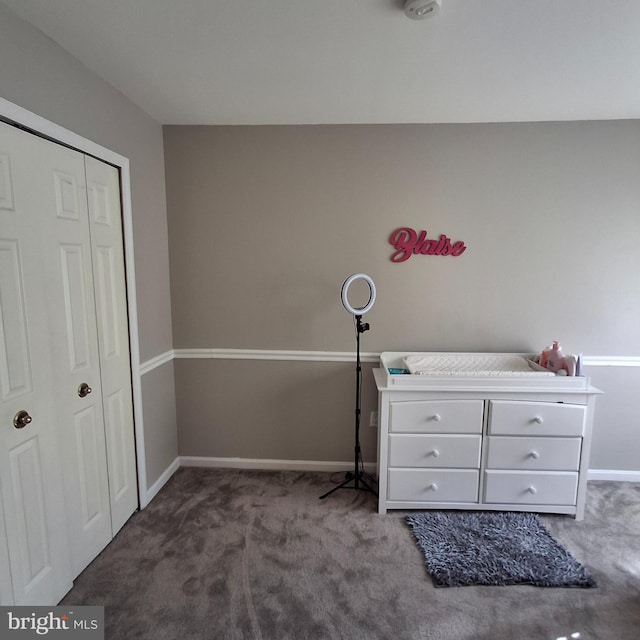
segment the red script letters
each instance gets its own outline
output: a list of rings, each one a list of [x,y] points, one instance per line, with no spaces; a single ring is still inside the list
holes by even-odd
[[[460,255],[467,249],[463,241],[452,242],[446,235],[441,234],[438,239],[432,238],[427,239],[427,230],[422,230],[419,235],[413,228],[403,227],[395,230],[390,237],[389,242],[396,250],[390,260],[397,263],[407,261],[411,256],[416,254],[445,256],[450,255],[456,257]]]

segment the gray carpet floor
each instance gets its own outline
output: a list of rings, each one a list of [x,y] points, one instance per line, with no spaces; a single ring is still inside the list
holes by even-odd
[[[317,498],[330,487],[330,474],[181,468],[145,510],[134,515],[108,547],[81,574],[61,605],[104,605],[108,639],[311,640],[552,640],[578,632],[581,640],[638,640],[640,636],[640,483],[589,482],[585,521],[565,516],[542,516],[543,523],[565,548],[590,570],[599,585],[594,589],[541,588],[532,586],[435,588],[425,568],[424,559],[403,519],[405,512],[377,515],[374,495],[344,489],[321,501]]]

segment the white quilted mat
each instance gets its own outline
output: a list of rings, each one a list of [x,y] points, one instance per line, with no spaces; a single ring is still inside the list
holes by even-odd
[[[404,360],[406,368],[413,374],[437,376],[489,376],[512,377],[526,377],[555,376],[554,372],[536,370],[532,368],[524,357],[513,355],[477,354],[444,353],[442,354],[431,354],[406,356]]]

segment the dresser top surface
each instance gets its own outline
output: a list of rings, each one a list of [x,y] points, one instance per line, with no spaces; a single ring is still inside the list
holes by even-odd
[[[381,368],[374,371],[376,383],[378,390],[448,390],[525,391],[541,391],[555,393],[568,393],[597,394],[603,392],[591,386],[589,378],[578,376],[565,376],[553,375],[531,363],[531,371],[526,371],[521,367],[514,367],[513,371],[509,371],[509,363],[529,362],[533,354],[475,353],[457,353],[383,352],[380,356]],[[432,370],[426,370],[421,373],[398,373],[394,371],[407,370],[407,360],[435,363]]]

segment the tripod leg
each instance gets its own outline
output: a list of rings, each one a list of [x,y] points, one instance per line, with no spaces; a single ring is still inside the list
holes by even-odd
[[[377,496],[378,496],[378,493],[373,489],[367,483],[361,475],[360,480],[361,490],[365,490],[370,492]]]
[[[369,325],[361,323],[362,315],[355,315],[356,323],[356,365],[355,404],[355,422],[354,437],[355,441],[354,452],[354,467],[353,474],[344,481],[321,496],[320,499],[324,499],[339,489],[344,488],[352,488],[356,490],[368,491],[377,496],[377,492],[371,488],[364,478],[364,472],[360,470],[360,460],[361,456],[360,439],[361,405],[361,393],[362,373],[360,351],[360,335],[369,329]],[[345,486],[353,481],[353,486]]]
[[[352,477],[348,477],[342,482],[318,498],[323,499],[334,493],[336,491],[340,489],[353,489],[363,491],[367,491],[377,496],[377,492],[365,481],[363,472],[359,472]],[[353,481],[355,486],[346,486]]]
[[[343,488],[356,488],[354,487],[347,487],[345,486],[353,480],[355,479],[351,477],[347,477],[344,481],[333,488],[321,496],[320,497],[319,499],[323,499],[334,493],[336,491]]]

